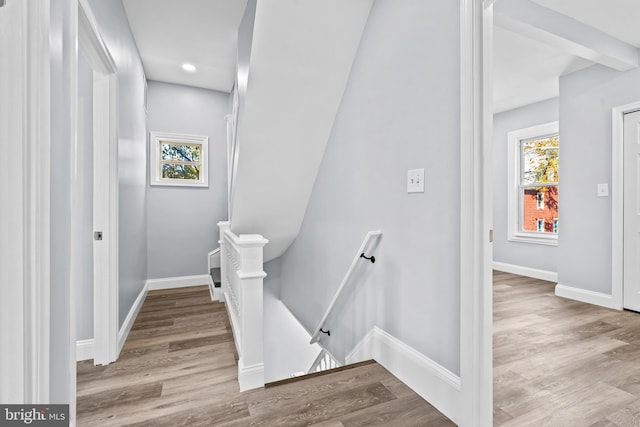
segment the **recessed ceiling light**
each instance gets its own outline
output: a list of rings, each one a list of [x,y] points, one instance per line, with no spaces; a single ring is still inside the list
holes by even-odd
[[[196,67],[192,64],[188,63],[184,63],[183,62],[182,67],[185,71],[191,72],[195,72],[196,71]]]

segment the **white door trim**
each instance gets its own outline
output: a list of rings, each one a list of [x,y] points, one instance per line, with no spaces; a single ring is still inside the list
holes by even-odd
[[[460,290],[461,294],[460,309],[460,366],[462,410],[461,426],[492,426],[492,346],[491,245],[488,237],[491,224],[490,172],[491,168],[490,137],[492,118],[490,96],[483,96],[491,87],[490,45],[493,10],[490,3],[482,0],[461,0],[461,167]]]
[[[17,155],[0,159],[1,176],[0,191],[0,220],[4,236],[0,242],[0,387],[0,402],[7,403],[49,402],[50,389],[50,335],[49,331],[50,295],[50,58],[49,32],[50,14],[49,0],[9,1],[0,11],[4,18],[0,27],[0,93],[0,141],[3,147],[10,143],[14,144]]]
[[[93,162],[94,186],[93,217],[94,231],[102,231],[103,241],[94,242],[94,360],[95,365],[111,363],[117,359],[118,337],[118,173],[117,165],[118,155],[117,120],[117,66],[99,32],[97,24],[87,0],[78,0],[78,45],[93,70]],[[72,233],[80,233],[81,204],[72,202]],[[80,194],[78,176],[73,175],[71,196]],[[80,161],[77,149],[72,149],[72,164],[75,171]],[[80,284],[76,281],[71,283],[74,289]],[[75,335],[71,341],[75,343]]]
[[[640,101],[616,107],[612,109],[612,179],[611,183],[612,209],[612,302],[613,307],[619,310],[623,310],[623,296],[624,292],[623,281],[624,227],[623,217],[624,207],[624,114],[640,110]]]

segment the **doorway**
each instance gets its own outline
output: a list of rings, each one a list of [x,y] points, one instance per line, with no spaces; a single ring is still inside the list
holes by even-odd
[[[614,108],[612,114],[612,272],[612,295],[614,308],[640,311],[640,269],[637,262],[640,251],[640,242],[637,237],[639,232],[638,199],[640,190],[638,177],[640,172],[638,168],[639,146],[640,101]]]
[[[71,148],[71,225],[70,230],[71,252],[70,278],[71,282],[70,305],[72,309],[70,323],[71,367],[70,408],[71,418],[75,420],[76,384],[76,362],[77,338],[93,337],[91,357],[96,365],[106,365],[116,360],[118,353],[118,185],[117,106],[116,65],[98,31],[96,21],[86,3],[81,0],[78,4],[78,41],[76,85],[77,91],[77,105],[74,123],[77,137]]]

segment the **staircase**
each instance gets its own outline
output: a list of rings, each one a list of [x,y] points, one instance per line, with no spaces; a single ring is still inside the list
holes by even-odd
[[[238,128],[232,132],[231,175],[229,188],[231,229],[238,235],[259,233],[271,242],[265,248],[263,259],[267,262],[282,255],[297,236],[347,82],[373,0],[327,0],[319,2],[292,0],[280,0],[276,2],[249,2],[239,35],[238,94],[233,111],[237,116],[229,120]],[[250,36],[249,47],[245,39]]]

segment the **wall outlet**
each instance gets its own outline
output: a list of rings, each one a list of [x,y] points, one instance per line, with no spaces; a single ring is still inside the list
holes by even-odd
[[[608,197],[609,193],[608,186],[607,182],[602,184],[598,184],[597,187],[597,196],[600,197]]]
[[[407,193],[415,193],[424,192],[424,168],[416,169],[408,170],[407,177]]]

